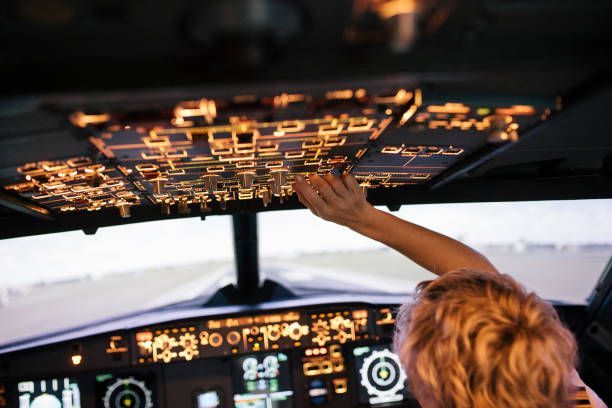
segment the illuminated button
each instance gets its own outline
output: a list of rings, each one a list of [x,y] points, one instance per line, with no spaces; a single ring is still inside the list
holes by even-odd
[[[320,366],[316,363],[304,363],[303,367],[303,371],[306,376],[312,376],[320,374],[321,370],[320,371]]]
[[[227,342],[232,345],[233,345],[237,344],[240,340],[240,334],[236,331],[232,331],[227,334]]]
[[[324,382],[320,380],[313,380],[309,385],[308,393],[310,400],[313,405],[318,405],[323,404],[327,402],[327,397],[328,391],[326,386]]]
[[[128,341],[124,340],[122,336],[111,336],[109,340],[108,346],[106,349],[106,353],[108,354],[121,353],[126,352],[128,351],[127,342]]]
[[[140,342],[145,341],[151,341],[153,338],[153,333],[151,332],[138,332],[140,333],[136,333],[135,338],[136,336],[136,341]]]
[[[339,345],[333,345],[329,347],[330,355],[333,357],[341,357],[342,355],[341,350],[341,346]]]
[[[208,338],[209,344],[213,347],[219,347],[223,342],[223,338],[220,333],[215,332],[215,333],[210,334],[209,339]]]
[[[344,371],[344,367],[343,360],[341,359],[337,359],[332,362],[334,372],[340,372]]]
[[[321,373],[325,374],[329,374],[333,372],[333,367],[331,361],[326,360],[328,361],[323,361],[320,366],[321,370]]]
[[[339,378],[341,379],[333,379],[334,392],[337,394],[343,394],[347,393],[348,388],[347,387],[347,379],[343,378]]]

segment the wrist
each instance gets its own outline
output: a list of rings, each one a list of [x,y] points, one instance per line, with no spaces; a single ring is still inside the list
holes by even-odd
[[[376,218],[379,212],[380,211],[367,202],[364,209],[361,213],[359,218],[350,223],[347,227],[359,233],[363,234],[367,234],[376,224]]]

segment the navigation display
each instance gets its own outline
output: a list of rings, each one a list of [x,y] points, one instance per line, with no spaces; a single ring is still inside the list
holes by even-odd
[[[404,393],[405,391],[406,375],[401,365],[399,357],[395,354],[386,346],[377,346],[373,347],[366,346],[355,348],[353,352],[355,359],[355,364],[359,378],[359,398],[361,404],[369,404],[374,405],[402,401],[405,397]]]
[[[112,374],[101,374],[96,377],[96,386],[98,406],[104,408],[152,408],[156,405],[154,403],[153,386],[153,379],[151,375],[140,375],[136,376],[130,375],[116,376]]]
[[[80,390],[77,381],[71,378],[57,378],[52,379],[33,381],[24,381],[18,383],[18,394],[19,408],[81,408]]]
[[[232,373],[234,381],[234,400],[235,408],[291,408],[293,404],[293,395],[290,366],[287,355],[282,352],[241,357],[232,362]]]

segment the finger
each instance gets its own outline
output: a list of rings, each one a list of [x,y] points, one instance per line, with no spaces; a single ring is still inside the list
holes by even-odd
[[[296,181],[295,188],[310,205],[313,212],[317,215],[321,214],[321,210],[327,206],[326,202],[317,194],[313,187],[309,184],[301,176],[297,176]]]
[[[315,174],[315,175],[311,176],[309,180],[315,189],[327,204],[330,204],[338,201],[339,199],[338,195],[334,191],[332,187],[326,180],[319,176]]]
[[[336,177],[330,173],[327,173],[324,177],[325,181],[327,181],[330,185],[336,194],[341,197],[345,197],[347,196],[349,192],[344,184],[340,178]]]
[[[297,190],[296,191],[297,195],[300,202],[308,208],[314,215],[319,216],[319,215],[314,208],[302,194]]]
[[[347,189],[347,190],[355,192],[361,192],[362,190],[354,176],[350,174],[346,173],[347,174],[343,175],[342,180]]]

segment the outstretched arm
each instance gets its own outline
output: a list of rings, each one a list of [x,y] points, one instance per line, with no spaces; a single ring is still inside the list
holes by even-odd
[[[359,233],[382,243],[398,251],[426,269],[438,275],[460,268],[497,272],[494,266],[481,254],[469,247],[451,238],[406,221],[385,212],[376,209],[366,201],[365,193],[352,175],[345,175],[340,178],[328,174],[323,177],[316,175],[310,177],[308,183],[302,176],[297,176],[294,187],[301,202],[316,215],[324,219],[350,228]]]

